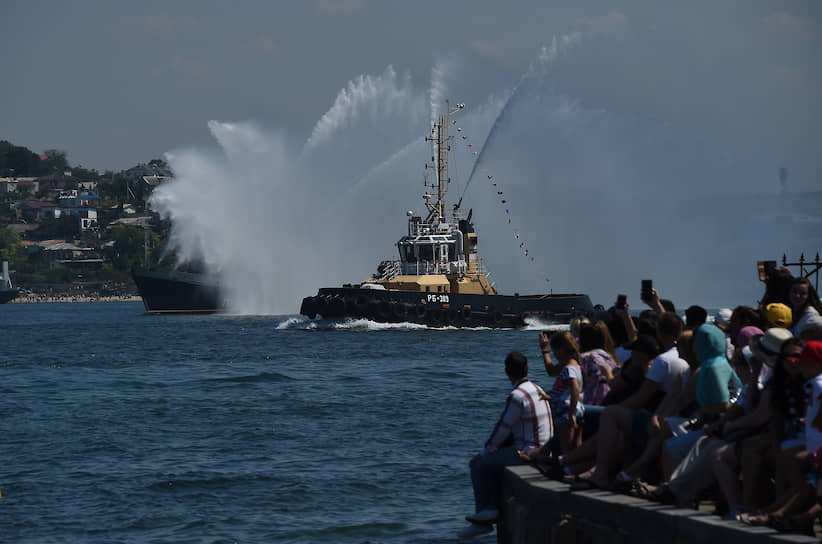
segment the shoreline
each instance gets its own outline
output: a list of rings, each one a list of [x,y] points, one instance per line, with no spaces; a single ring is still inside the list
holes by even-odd
[[[105,302],[143,302],[142,298],[138,295],[118,296],[96,296],[88,295],[76,296],[55,295],[51,296],[35,295],[23,295],[9,301],[5,304],[36,304],[59,303],[82,303]]]

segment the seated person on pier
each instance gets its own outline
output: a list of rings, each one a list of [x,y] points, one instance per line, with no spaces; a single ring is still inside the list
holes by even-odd
[[[688,363],[680,357],[676,345],[679,336],[683,329],[683,322],[675,313],[666,312],[658,319],[657,336],[664,351],[654,359],[642,385],[638,391],[620,404],[606,408],[602,415],[598,432],[595,470],[589,479],[581,481],[577,488],[610,488],[617,473],[622,466],[637,458],[645,448],[648,438],[648,428],[659,420],[653,417],[668,392],[673,390],[674,381],[688,368]]]
[[[507,398],[505,408],[492,433],[481,452],[470,459],[471,475],[475,500],[475,513],[465,517],[471,524],[458,533],[459,537],[466,538],[491,532],[499,514],[499,498],[501,491],[501,476],[506,466],[522,464],[522,460],[516,453],[520,451],[529,452],[538,450],[553,437],[553,428],[551,411],[543,389],[527,379],[528,371],[527,358],[520,352],[510,352],[505,360],[505,371],[514,388]]]

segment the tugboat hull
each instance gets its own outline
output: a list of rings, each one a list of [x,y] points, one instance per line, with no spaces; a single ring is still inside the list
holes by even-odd
[[[177,271],[134,269],[132,275],[145,307],[147,313],[152,314],[174,313],[203,314],[215,313],[223,309],[218,288],[215,284],[208,281],[203,275]]]
[[[573,316],[589,314],[593,309],[589,296],[582,294],[562,294],[517,296],[447,293],[436,293],[343,287],[339,288],[321,288],[316,296],[303,298],[300,313],[312,319],[318,316],[329,319],[360,318],[380,322],[407,322],[435,326],[514,328],[524,326],[526,317],[535,317],[548,322],[568,322]]]

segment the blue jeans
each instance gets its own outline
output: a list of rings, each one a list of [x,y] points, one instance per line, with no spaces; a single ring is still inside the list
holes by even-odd
[[[474,492],[476,512],[487,509],[499,509],[499,501],[501,493],[501,484],[502,472],[506,466],[519,465],[524,463],[516,454],[516,448],[509,445],[479,459],[471,469],[471,476]]]

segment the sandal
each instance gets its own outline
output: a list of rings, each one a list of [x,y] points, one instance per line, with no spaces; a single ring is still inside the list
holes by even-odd
[[[645,483],[638,479],[631,482],[627,489],[624,493],[630,496],[647,500],[653,500],[653,495],[655,491]]]

